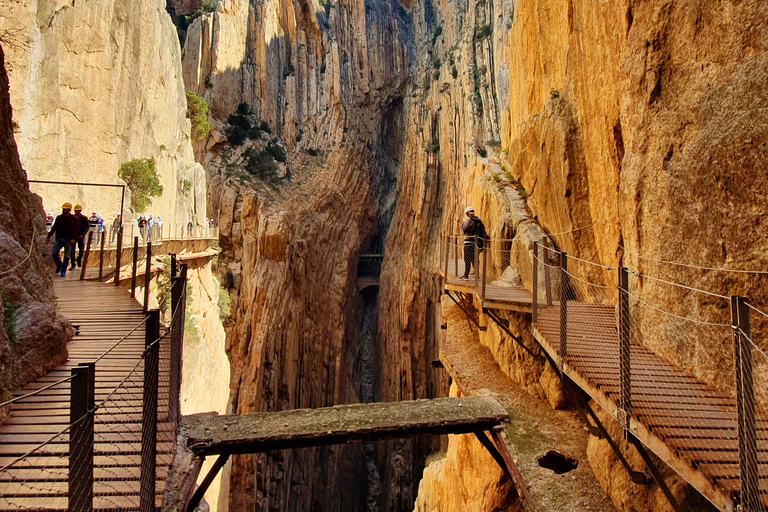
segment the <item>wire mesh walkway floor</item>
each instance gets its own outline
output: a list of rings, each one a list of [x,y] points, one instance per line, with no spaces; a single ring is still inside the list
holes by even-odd
[[[70,376],[72,368],[83,362],[95,361],[119,341],[125,338],[96,364],[95,379],[95,404],[101,404],[95,415],[94,476],[94,510],[139,510],[139,485],[143,380],[142,356],[145,346],[145,329],[141,326],[145,317],[141,305],[122,288],[91,281],[79,281],[79,271],[72,271],[64,279],[56,277],[54,281],[58,309],[79,332],[68,344],[68,361],[16,392],[16,396],[30,393]],[[66,382],[13,404],[10,416],[0,427],[0,467],[8,465],[46,441],[53,439],[43,447],[0,474],[0,510],[68,510],[69,432],[57,435],[70,424],[70,384]],[[172,452],[172,436],[159,434],[156,503],[160,507],[169,460]],[[172,427],[159,421],[158,431],[169,433]],[[160,394],[169,385],[160,373]]]

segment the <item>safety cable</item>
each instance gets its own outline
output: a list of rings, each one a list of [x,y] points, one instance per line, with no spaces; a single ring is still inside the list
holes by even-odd
[[[70,376],[65,378],[48,385],[44,387],[29,393],[12,399],[2,403],[0,403],[0,408],[13,403],[32,396],[36,395],[53,387],[63,383],[71,380],[74,376]]]
[[[31,257],[31,253],[34,246],[36,234],[36,228],[37,227],[33,226],[33,232],[31,241],[27,256],[20,262],[12,268],[2,272],[0,272],[0,276],[5,275],[12,272],[18,268],[22,265]]]

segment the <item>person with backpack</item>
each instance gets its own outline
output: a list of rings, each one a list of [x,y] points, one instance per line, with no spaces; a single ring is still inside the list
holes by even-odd
[[[62,214],[57,216],[47,236],[46,242],[49,243],[55,234],[55,241],[51,255],[56,265],[56,274],[60,273],[61,277],[65,277],[70,254],[70,248],[74,244],[78,231],[78,223],[73,214],[71,214],[72,204],[67,202],[62,205]],[[64,255],[63,262],[60,257],[60,253],[63,248]]]
[[[476,271],[475,262],[475,236],[477,236],[478,242],[478,247],[481,251],[482,249],[486,235],[486,229],[481,219],[475,215],[474,207],[468,206],[465,210],[465,215],[467,216],[467,220],[463,222],[459,220],[459,225],[464,235],[464,275],[459,278],[465,281],[469,279],[470,268]]]
[[[76,266],[81,267],[85,241],[84,237],[88,234],[90,227],[89,218],[82,214],[83,207],[77,203],[74,208],[74,216],[78,223],[77,234],[75,242],[71,247],[70,264],[69,270],[73,270]]]

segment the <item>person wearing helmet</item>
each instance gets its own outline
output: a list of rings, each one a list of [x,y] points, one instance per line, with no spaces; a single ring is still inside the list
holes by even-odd
[[[475,235],[478,239],[477,249],[482,250],[486,234],[485,226],[480,218],[476,215],[473,207],[469,206],[465,209],[466,221],[459,221],[460,228],[464,234],[464,274],[459,278],[465,281],[469,279],[470,268],[476,271],[475,264]]]
[[[50,242],[51,238],[55,235],[55,242],[53,246],[52,255],[56,268],[56,273],[65,278],[68,262],[69,264],[70,247],[74,244],[78,231],[78,223],[74,216],[71,214],[72,204],[67,202],[62,205],[62,214],[57,216],[47,236],[46,242]],[[60,257],[60,253],[63,248],[64,252],[63,262]]]
[[[77,222],[77,234],[74,242],[71,247],[70,262],[70,270],[74,269],[76,265],[81,268],[82,258],[84,250],[84,236],[88,233],[90,224],[87,217],[81,213],[83,207],[79,204],[76,204],[74,208],[74,216]]]
[[[118,212],[115,218],[112,223],[111,230],[110,245],[113,245],[122,225],[121,212]]]

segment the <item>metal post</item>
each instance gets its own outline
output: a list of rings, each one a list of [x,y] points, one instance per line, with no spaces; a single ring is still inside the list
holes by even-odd
[[[537,312],[538,290],[538,269],[539,247],[539,242],[535,241],[533,244],[533,261],[532,284],[532,323],[537,323]]]
[[[544,272],[545,292],[545,303],[547,307],[552,306],[553,302],[552,287],[550,266],[546,264],[544,255],[545,251],[542,251],[542,259]]]
[[[758,454],[756,431],[754,383],[752,352],[750,338],[750,325],[748,305],[745,298],[733,296],[731,300],[732,319],[734,327],[734,336],[736,359],[737,405],[738,423],[739,463],[741,485],[740,498],[742,512],[756,512],[760,510],[759,489]]]
[[[183,339],[185,320],[185,307],[187,268],[187,264],[181,264],[180,275],[172,277],[171,298],[171,337],[169,391],[169,412],[170,420],[175,426],[180,416],[180,393],[183,350]]]
[[[145,350],[143,396],[140,477],[140,512],[155,512],[156,459],[158,408],[159,343],[154,343],[159,339],[160,329],[160,313],[158,309],[147,311],[147,317],[145,335]]]
[[[118,229],[118,234],[116,250],[116,263],[114,281],[115,285],[119,286],[121,264],[122,260],[123,234],[123,228],[122,223]]]
[[[93,236],[93,232],[89,232],[88,237],[86,245],[86,250],[84,256],[83,254],[80,279],[81,281],[85,279],[86,272],[90,250],[91,245]]]
[[[177,255],[175,254],[170,254],[171,258],[171,278],[172,278],[176,277],[178,273],[177,264]]]
[[[100,247],[99,270],[98,279],[101,283],[103,277],[104,255],[104,248],[105,238],[102,233],[100,237]]]
[[[482,271],[483,271],[482,278],[482,282],[481,297],[484,301],[486,295],[487,273],[487,268],[488,248],[486,244],[485,242],[482,250],[483,258]],[[476,272],[480,269],[476,268]],[[488,241],[486,240],[483,241],[486,242]]]
[[[94,407],[94,384],[95,363],[87,363],[71,369],[70,421],[72,425],[70,432],[69,448],[70,454],[69,458],[68,485],[69,502],[68,511],[73,512],[93,512],[94,456],[94,419],[92,411]]]
[[[626,267],[620,267],[618,271],[619,295],[618,303],[619,313],[619,341],[620,349],[619,353],[620,359],[620,407],[623,412],[623,418],[619,418],[622,425],[625,429],[629,429],[631,414],[631,382],[630,337],[629,284],[628,271]]]
[[[144,283],[144,296],[143,309],[146,313],[148,311],[149,291],[151,279],[151,263],[152,247],[152,243],[148,241],[146,245],[146,269]]]
[[[445,253],[445,272],[446,282],[448,279],[448,270],[450,254],[450,237],[449,234],[446,238]]]
[[[479,257],[478,236],[474,234],[474,244],[472,252],[472,259],[471,263],[475,273],[474,286],[475,292],[477,293],[479,289],[479,276],[480,272],[479,265]],[[464,272],[467,272],[466,268]]]
[[[561,369],[563,368],[567,358],[567,301],[568,297],[567,288],[567,253],[563,252],[560,255],[560,272],[561,276],[560,283],[559,299],[560,303],[560,361]]]
[[[132,274],[131,281],[131,298],[135,298],[135,293],[137,273],[138,257],[139,241],[138,237],[134,237],[133,256]]]
[[[455,256],[454,261],[455,273],[455,277],[459,277],[458,266],[459,257],[458,253],[459,253],[458,249],[460,238],[461,237],[456,237],[456,243],[454,243],[454,254]],[[462,257],[463,259],[463,255],[462,253]],[[463,244],[463,239],[462,242]]]

